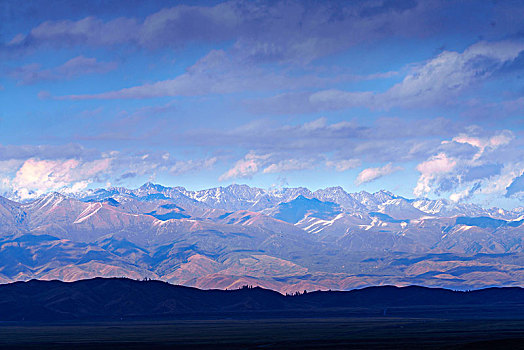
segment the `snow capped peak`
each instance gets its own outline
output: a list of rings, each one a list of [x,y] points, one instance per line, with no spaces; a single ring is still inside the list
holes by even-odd
[[[373,193],[373,197],[379,202],[383,203],[392,199],[398,198],[394,194],[388,191],[384,190],[380,190],[380,191]]]
[[[314,192],[314,195],[324,196],[328,197],[337,198],[348,197],[348,193],[341,187],[339,186],[335,186],[337,187],[329,187],[324,189],[320,189]]]
[[[51,192],[41,197],[40,200],[45,201],[50,201],[54,202],[61,201],[67,198],[66,196],[60,193],[56,192]]]
[[[393,193],[384,189],[382,189],[374,193],[374,195],[384,195],[392,197],[396,197]]]
[[[231,184],[226,187],[226,189],[231,191],[232,190],[246,191],[255,190],[256,188],[248,186],[249,185],[243,184]],[[224,187],[219,187],[222,188]]]
[[[44,208],[49,210],[55,207],[56,207],[62,202],[68,198],[64,195],[57,192],[50,192],[38,198],[32,202],[27,204],[30,206],[36,208],[40,208],[40,209]]]
[[[497,208],[484,209],[474,204],[460,203],[455,203],[445,199],[430,199],[426,198],[410,199],[398,196],[387,190],[381,190],[374,193],[363,191],[355,193],[348,193],[340,186],[329,187],[317,190],[313,192],[304,187],[263,189],[242,184],[232,184],[225,187],[218,187],[194,191],[188,190],[183,187],[169,187],[148,182],[136,189],[128,189],[124,187],[112,187],[105,189],[90,189],[76,193],[68,194],[68,196],[86,202],[103,202],[111,199],[117,203],[123,203],[135,200],[144,201],[169,200],[188,205],[232,211],[242,210],[261,211],[274,207],[280,203],[290,202],[294,200],[315,199],[324,202],[336,203],[347,213],[354,215],[364,215],[370,212],[382,212],[397,218],[421,218],[426,216],[433,217],[448,217],[461,214],[471,216],[488,216],[505,220],[512,220],[524,214],[524,208],[518,208],[511,210],[505,210]],[[51,204],[65,199],[64,195],[54,192],[41,197],[37,201],[33,201],[34,205]]]
[[[244,184],[234,184],[227,186],[224,190],[228,192],[228,194],[234,195],[242,198],[249,199],[254,199],[254,197],[260,196],[260,195],[265,193],[266,192],[262,189],[258,188],[249,186]]]
[[[303,202],[301,203],[308,202],[317,203],[321,201],[316,198],[307,198],[301,194],[300,193],[297,197],[290,201],[290,202],[297,203]]]
[[[154,192],[162,192],[162,191],[167,188],[159,184],[155,184],[151,182],[148,182],[138,188],[138,191],[143,192],[147,192],[148,194]]]

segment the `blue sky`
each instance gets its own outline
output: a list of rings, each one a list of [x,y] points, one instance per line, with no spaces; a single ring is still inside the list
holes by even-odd
[[[510,208],[522,205],[524,186],[523,108],[524,104],[524,1],[266,1],[212,1],[190,2],[156,1],[3,1],[1,6],[0,49],[1,60],[0,97],[0,192],[13,198],[29,199],[50,191],[69,191],[108,186],[137,186],[147,181],[196,189],[240,183],[262,187],[303,186],[315,189],[340,185],[349,192],[385,189],[407,197],[447,198],[455,201]]]

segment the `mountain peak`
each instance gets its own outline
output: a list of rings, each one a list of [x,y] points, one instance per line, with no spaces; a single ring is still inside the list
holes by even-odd
[[[31,203],[34,206],[41,207],[39,208],[49,207],[53,207],[57,205],[63,201],[68,198],[64,195],[60,193],[56,192],[50,192],[46,194],[41,196],[35,200]]]
[[[52,192],[50,192],[42,196],[41,198],[47,200],[62,200],[66,198],[67,198],[64,194],[54,191]]]
[[[141,190],[159,190],[157,191],[167,188],[159,184],[156,184],[151,182],[147,182],[138,188]]]
[[[320,202],[320,200],[316,198],[308,198],[303,195],[304,194],[299,194],[299,195],[289,202]]]
[[[283,189],[280,193],[242,185],[181,193],[176,188],[147,183],[140,189],[118,189],[107,191],[84,190],[87,196],[50,193],[31,203],[9,207],[0,203],[0,251],[8,252],[0,256],[0,281],[35,278],[64,278],[73,279],[77,276],[156,276],[172,283],[197,283],[210,288],[228,287],[242,283],[260,282],[288,290],[292,288],[345,288],[371,283],[395,282],[389,277],[392,270],[405,271],[404,265],[422,261],[444,278],[432,274],[402,275],[400,281],[420,281],[443,285],[468,286],[478,285],[478,279],[470,272],[495,271],[496,281],[488,275],[488,281],[515,283],[520,275],[513,256],[522,250],[523,211],[504,211],[482,210],[463,204],[452,204],[442,209],[436,202],[410,201],[383,191],[374,194],[336,193],[338,189],[312,192],[294,188]],[[486,266],[479,254],[498,254],[494,261],[504,261],[504,268],[493,265]],[[453,254],[452,262],[443,264],[432,257],[415,260],[426,254]],[[459,256],[471,256],[476,264],[465,266]],[[373,271],[374,276],[355,277],[356,271]],[[375,268],[377,259],[384,260]]]
[[[485,209],[475,204],[463,203],[453,203],[445,199],[432,199],[426,198],[408,199],[384,189],[371,193],[364,191],[348,193],[340,185],[317,190],[313,192],[305,187],[289,187],[264,189],[243,184],[231,184],[225,187],[218,187],[193,191],[180,187],[169,187],[151,182],[146,182],[138,188],[130,189],[123,187],[110,187],[106,189],[90,189],[75,193],[67,194],[67,198],[73,198],[85,202],[106,200],[112,196],[117,202],[127,201],[123,198],[145,201],[163,199],[192,201],[191,205],[200,205],[227,210],[244,210],[259,211],[271,208],[281,203],[289,202],[295,199],[303,201],[314,199],[325,202],[336,203],[349,212],[362,214],[371,211],[380,211],[382,205],[395,206],[410,209],[416,209],[429,215],[446,216],[451,216],[463,213],[472,216],[488,215],[504,219],[512,219],[521,215],[516,209],[501,211],[497,208]],[[65,198],[63,194],[52,192],[35,200],[24,201],[23,203],[32,203],[38,200],[59,201]],[[387,203],[398,198],[395,203]]]
[[[254,188],[249,186],[245,184],[231,184],[226,187],[228,189],[254,189]]]
[[[382,189],[378,191],[373,194],[384,194],[392,196],[393,196],[395,195],[391,192],[387,190],[383,189]]]

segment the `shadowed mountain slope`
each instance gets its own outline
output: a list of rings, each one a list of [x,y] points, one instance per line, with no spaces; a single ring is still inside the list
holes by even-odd
[[[344,292],[320,291],[291,296],[285,296],[276,292],[258,287],[233,290],[204,290],[174,285],[159,281],[137,281],[123,278],[111,279],[96,278],[68,283],[57,281],[39,281],[17,282],[0,286],[0,320],[4,321],[109,319],[138,318],[221,317],[228,315],[244,315],[241,317],[256,317],[266,312],[285,317],[292,317],[298,312],[306,312],[321,318],[324,314],[343,313],[353,308],[359,309],[362,314],[378,309],[391,308],[413,308],[412,312],[422,308],[448,308],[453,311],[462,308],[478,309],[478,315],[488,311],[500,314],[510,306],[514,312],[524,311],[524,288],[495,288],[466,292],[412,286],[400,288],[391,286],[373,287]]]

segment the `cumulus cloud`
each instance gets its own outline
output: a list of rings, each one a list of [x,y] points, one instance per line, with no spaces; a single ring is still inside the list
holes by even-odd
[[[474,184],[471,188],[466,189],[460,192],[451,194],[449,198],[450,198],[451,201],[455,202],[459,202],[464,201],[469,199],[473,196],[475,192],[481,188],[481,186],[480,182]]]
[[[77,191],[86,188],[93,178],[107,171],[112,163],[110,158],[96,160],[89,162],[81,162],[77,159],[55,160],[41,160],[32,158],[25,161],[18,171],[13,179],[9,181],[9,185],[15,196],[23,200],[35,198],[50,191]]]
[[[182,159],[174,157],[167,152],[155,151],[147,152],[129,152],[117,151],[101,152],[94,149],[87,149],[77,145],[71,144],[58,146],[42,145],[37,146],[29,145],[14,145],[0,146],[0,186],[1,194],[17,200],[26,200],[34,198],[51,191],[66,193],[78,191],[82,189],[109,181],[119,183],[131,178],[135,178],[140,176],[153,177],[158,173],[168,173],[177,175],[211,169],[220,157],[200,157],[196,156],[190,159]]]
[[[476,194],[504,194],[514,179],[522,172],[524,165],[521,160],[523,155],[521,144],[515,137],[513,133],[507,130],[496,131],[490,134],[477,127],[470,129],[470,133],[461,133],[450,140],[442,141],[439,153],[418,164],[417,169],[421,173],[414,190],[415,196],[421,196],[431,193],[439,195],[446,192],[450,193],[450,198],[454,201],[462,201],[470,199]]]
[[[520,153],[521,157],[517,153],[517,157],[512,160],[506,160],[502,168],[499,173],[493,175],[480,180],[482,187],[478,192],[481,194],[498,196],[507,194],[507,189],[518,176],[524,172],[524,162],[521,161],[523,153],[521,149]],[[516,149],[512,149],[513,152]]]
[[[391,162],[382,167],[372,168],[367,168],[360,172],[357,177],[355,181],[355,185],[361,185],[375,180],[393,173],[397,171],[402,170],[402,168],[398,166],[393,166]]]
[[[421,196],[431,191],[431,183],[440,178],[443,174],[451,172],[453,168],[457,165],[457,161],[453,158],[449,158],[445,153],[441,153],[432,157],[428,160],[421,163],[417,165],[417,169],[421,174],[413,193],[417,196]]]
[[[18,169],[23,165],[24,161],[25,160],[17,159],[10,159],[6,160],[0,160],[0,178],[4,178],[3,183],[5,184],[4,188],[8,188],[7,184],[10,182],[10,177],[13,176],[17,169]]]

